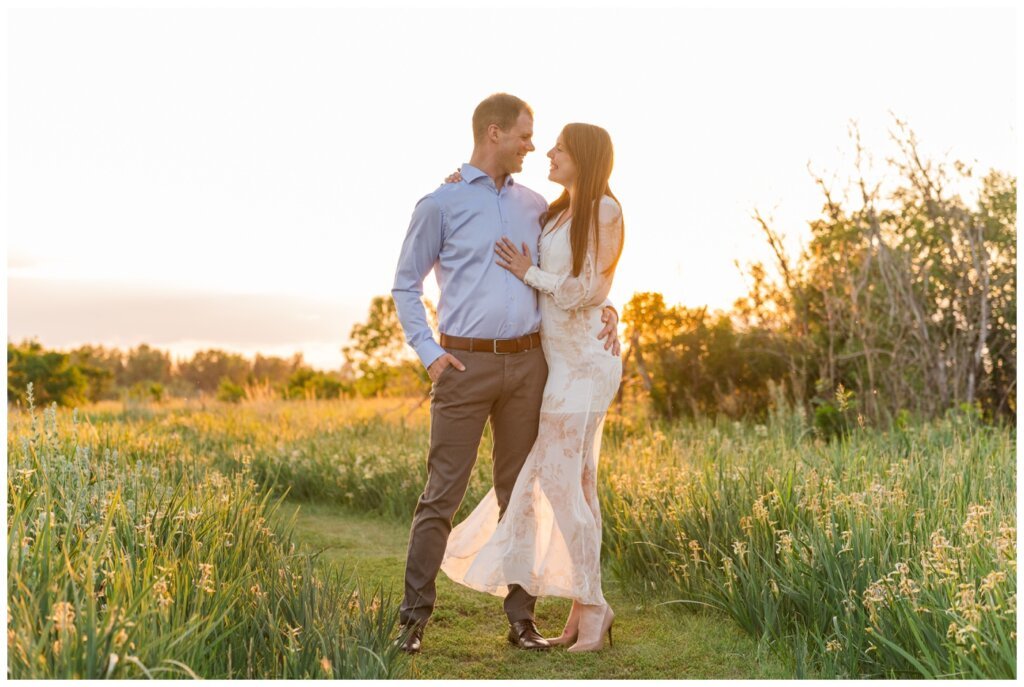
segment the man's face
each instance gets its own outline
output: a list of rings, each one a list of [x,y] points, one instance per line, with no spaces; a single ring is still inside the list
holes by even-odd
[[[528,113],[522,112],[512,127],[507,131],[498,130],[498,159],[508,174],[522,172],[523,161],[527,153],[535,150],[532,140],[533,130],[533,119]]]

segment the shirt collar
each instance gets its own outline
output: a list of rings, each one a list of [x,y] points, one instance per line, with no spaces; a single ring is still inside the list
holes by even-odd
[[[480,178],[490,178],[487,174],[481,170],[473,166],[468,163],[464,163],[460,169],[460,173],[464,182],[471,183]],[[505,185],[510,187],[514,185],[514,178],[510,175],[506,175]]]

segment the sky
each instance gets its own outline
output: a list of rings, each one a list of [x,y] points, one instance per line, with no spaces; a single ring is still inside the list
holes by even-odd
[[[884,161],[897,152],[889,137],[896,116],[909,122],[928,157],[969,162],[981,176],[989,167],[1016,172],[1016,14],[1002,9],[416,9],[11,9],[7,15],[7,340],[36,338],[48,347],[67,349],[87,342],[126,348],[145,342],[183,357],[205,347],[286,356],[300,351],[314,367],[337,369],[352,325],[364,319],[372,296],[388,294],[413,205],[471,155],[471,112],[481,99],[500,90],[520,96],[535,109],[535,146],[517,180],[553,200],[561,188],[547,180],[547,151],[566,122],[596,123],[610,131],[617,154],[611,185],[623,206],[627,238],[610,297],[621,306],[637,291],[661,291],[669,303],[727,309],[749,285],[738,266],[772,257],[752,213],[768,215],[796,253],[823,201],[808,169],[842,181],[852,170],[851,121],[856,121],[879,178],[892,177]],[[437,301],[433,275],[426,290]]]

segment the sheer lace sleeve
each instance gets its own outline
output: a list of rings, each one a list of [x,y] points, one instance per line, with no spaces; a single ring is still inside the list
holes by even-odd
[[[556,305],[566,311],[609,304],[607,297],[611,287],[614,264],[619,254],[623,239],[623,224],[620,206],[612,198],[605,196],[600,201],[596,227],[597,245],[595,250],[594,233],[591,238],[580,274],[574,277],[571,273],[559,274],[544,271],[532,265],[524,276],[525,283],[552,296]]]

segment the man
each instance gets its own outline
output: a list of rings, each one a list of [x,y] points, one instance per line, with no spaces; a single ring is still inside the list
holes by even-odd
[[[518,97],[496,93],[479,104],[473,115],[474,149],[469,163],[460,167],[461,181],[445,185],[418,201],[401,251],[392,294],[408,342],[427,368],[432,384],[431,422],[427,483],[416,507],[410,534],[403,601],[400,610],[404,651],[419,652],[424,628],[436,600],[435,582],[456,512],[466,491],[486,421],[490,420],[493,438],[493,481],[501,515],[504,511],[517,477],[536,438],[547,367],[539,342],[540,314],[536,291],[496,264],[495,244],[505,235],[516,245],[537,246],[541,229],[539,219],[548,206],[542,196],[514,182],[510,174],[520,172],[525,155],[534,150],[532,109]],[[503,605],[510,624],[509,641],[519,648],[548,649],[534,622],[535,598],[517,585],[511,585]],[[440,288],[438,308],[440,343],[434,340],[421,299],[423,279],[434,268]],[[606,326],[598,336],[618,355],[617,315],[608,303],[603,315]]]

